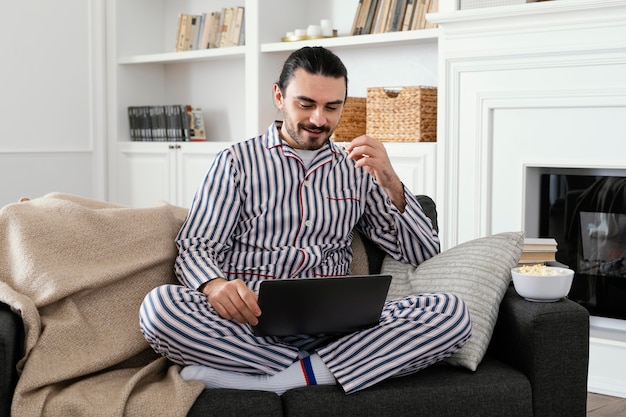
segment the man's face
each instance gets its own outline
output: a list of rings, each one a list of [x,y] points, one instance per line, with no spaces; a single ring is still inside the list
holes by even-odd
[[[346,93],[344,77],[336,78],[310,74],[302,69],[297,69],[285,90],[281,91],[277,85],[274,86],[274,97],[277,105],[283,114],[283,124],[281,130],[282,137],[293,147],[297,149],[314,150],[320,149],[328,140],[337,127],[339,122]]]

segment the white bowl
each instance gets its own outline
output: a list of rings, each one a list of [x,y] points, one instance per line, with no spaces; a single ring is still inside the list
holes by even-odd
[[[516,267],[511,270],[513,282],[515,289],[519,295],[530,301],[541,302],[552,302],[557,301],[566,296],[569,292],[573,281],[574,271],[566,268],[545,266],[541,269],[544,275],[540,275],[520,272],[521,267]]]

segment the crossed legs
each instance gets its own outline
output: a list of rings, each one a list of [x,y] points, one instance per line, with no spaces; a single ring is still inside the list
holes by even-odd
[[[414,373],[449,356],[461,348],[471,335],[471,323],[467,309],[462,300],[451,294],[425,294],[388,301],[384,307],[379,325],[338,338],[317,349],[311,360],[318,367],[312,371],[320,376],[325,367],[348,394],[371,386],[387,378]],[[304,385],[311,383],[306,373],[303,350],[307,345],[311,346],[315,338],[306,336],[293,338],[259,337],[253,335],[249,326],[221,318],[211,307],[202,293],[182,286],[166,285],[154,289],[146,297],[140,309],[140,326],[145,338],[155,351],[184,366],[200,366],[215,370],[252,376],[274,376],[294,365],[296,369],[301,365],[304,379],[295,384]],[[330,383],[327,378],[321,376],[322,383]],[[258,389],[265,389],[262,384]]]

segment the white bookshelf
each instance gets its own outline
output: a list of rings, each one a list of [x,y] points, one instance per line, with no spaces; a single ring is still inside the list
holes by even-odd
[[[128,184],[137,184],[134,178],[126,178],[141,169],[132,166],[133,158],[127,159],[130,140],[127,107],[135,105],[192,104],[202,107],[209,142],[213,143],[211,149],[251,137],[263,132],[279,114],[272,101],[271,90],[284,61],[291,52],[303,46],[322,45],[336,52],[346,64],[349,74],[349,95],[365,97],[369,86],[437,85],[438,64],[437,53],[439,30],[435,29],[354,36],[349,35],[359,0],[324,0],[313,2],[305,0],[221,0],[209,2],[198,0],[112,0],[107,3],[108,78],[109,184],[109,199],[125,204],[148,204],[148,202],[129,199]],[[174,52],[178,13],[203,13],[234,6],[245,6],[245,46],[180,52]],[[319,23],[321,19],[329,19],[340,36],[310,41],[280,42],[288,31]],[[415,192],[434,191],[435,144],[416,143],[407,145],[413,154],[434,159],[424,163],[421,159],[415,161],[416,170],[432,166],[432,172],[426,172],[427,180],[415,185]],[[399,146],[391,146],[390,156],[399,151],[403,170],[407,170],[406,150]],[[185,144],[186,152],[206,152],[200,144]],[[145,143],[132,143],[133,154],[139,152]],[[163,158],[168,158],[169,147],[165,146]],[[175,189],[167,195],[180,195]],[[144,174],[134,174],[148,181]]]

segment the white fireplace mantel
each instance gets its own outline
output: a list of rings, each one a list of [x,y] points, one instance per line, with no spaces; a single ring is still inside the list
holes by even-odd
[[[440,25],[439,60],[439,108],[436,197],[439,211],[442,245],[445,249],[471,239],[511,230],[528,230],[525,195],[529,167],[626,168],[626,0],[557,0],[511,6],[445,12],[428,15],[430,20]],[[626,397],[626,367],[626,332],[626,323],[618,323],[615,329],[598,328],[592,321],[592,336],[589,385],[591,390]]]
[[[624,166],[623,152],[608,152],[597,146],[600,139],[609,149],[623,149],[626,113],[626,2],[622,0],[560,0],[519,5],[439,13],[428,17],[440,25],[439,102],[440,121],[438,134],[437,201],[441,208],[442,238],[444,249],[474,238],[502,231],[523,229],[523,164]],[[604,114],[597,109],[608,109]]]

